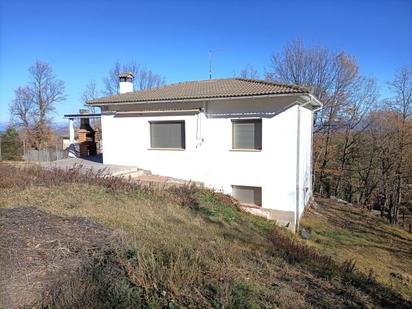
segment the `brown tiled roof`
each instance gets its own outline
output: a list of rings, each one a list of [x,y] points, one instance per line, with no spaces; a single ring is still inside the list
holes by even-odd
[[[158,88],[104,97],[87,102],[92,105],[102,105],[114,103],[134,102],[139,103],[146,103],[162,101],[188,101],[196,99],[203,99],[224,98],[253,96],[283,94],[306,93],[310,93],[310,89],[301,86],[284,84],[276,82],[241,78],[229,78],[225,79],[220,79],[197,81],[192,81],[173,84]]]

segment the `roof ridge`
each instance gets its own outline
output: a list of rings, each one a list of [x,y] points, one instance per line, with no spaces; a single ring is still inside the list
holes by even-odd
[[[216,79],[208,79],[200,80],[184,81],[177,82],[172,84],[166,85],[164,86],[170,86],[178,84],[193,83],[209,82],[225,80],[234,80],[238,78],[218,78]]]
[[[236,77],[238,78],[233,78],[235,79],[243,81],[258,83],[270,85],[282,86],[292,88],[299,90],[308,90],[310,91],[311,89],[312,88],[296,84],[290,84],[277,81],[269,80],[254,79],[241,77]]]
[[[290,84],[282,82],[270,80],[254,79],[250,78],[238,77],[230,77],[228,78],[207,79],[201,80],[181,81],[170,84],[166,84],[159,87],[153,88],[151,89],[157,89],[172,86],[186,84],[192,84],[197,83],[195,84],[206,82],[210,82],[226,80],[237,80],[256,83],[281,86],[298,89],[299,90],[303,89],[306,90],[310,90],[310,87],[308,87],[296,84]],[[143,90],[139,90],[137,91],[132,91],[134,92],[138,92]],[[150,89],[143,89],[146,90],[152,90]]]

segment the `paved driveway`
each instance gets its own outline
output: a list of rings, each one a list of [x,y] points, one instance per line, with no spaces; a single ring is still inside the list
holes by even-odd
[[[203,183],[184,180],[166,176],[154,175],[148,170],[141,169],[135,166],[125,166],[119,165],[103,164],[101,156],[94,156],[96,157],[80,158],[67,158],[50,162],[42,162],[38,164],[45,168],[57,168],[66,170],[75,167],[80,167],[89,170],[91,169],[95,173],[99,172],[103,175],[107,175],[131,178],[146,184],[157,184],[169,186],[178,185],[183,185],[193,183],[199,186],[203,186]]]
[[[40,165],[46,168],[57,168],[66,170],[75,167],[79,167],[96,172],[100,172],[105,175],[120,176],[129,176],[133,178],[140,176],[147,175],[151,175],[150,172],[139,168],[135,166],[125,166],[119,165],[103,164],[102,161],[101,156],[94,156],[96,157],[82,158],[67,158],[55,161],[49,162],[41,162]]]

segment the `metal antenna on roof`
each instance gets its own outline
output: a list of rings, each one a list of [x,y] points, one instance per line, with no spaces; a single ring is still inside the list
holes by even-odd
[[[213,53],[220,51],[226,51],[223,49],[217,49],[213,50],[209,50],[208,52],[209,68],[209,80],[213,79],[212,78],[212,61]]]

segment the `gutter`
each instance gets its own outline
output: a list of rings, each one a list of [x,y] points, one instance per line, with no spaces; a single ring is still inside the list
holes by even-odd
[[[319,106],[312,111],[315,112],[323,108],[323,103],[318,100],[313,94],[309,94],[308,97],[309,97],[311,102],[314,102]]]

